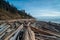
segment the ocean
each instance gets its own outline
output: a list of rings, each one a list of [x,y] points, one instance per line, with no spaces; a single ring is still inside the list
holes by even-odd
[[[58,16],[53,17],[45,16],[40,16],[42,17],[37,17],[37,20],[42,21],[50,22],[59,23],[60,25],[60,17]]]

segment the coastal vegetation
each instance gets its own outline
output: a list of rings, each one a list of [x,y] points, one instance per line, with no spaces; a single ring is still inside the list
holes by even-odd
[[[4,19],[2,20],[9,19],[27,19],[34,18],[29,14],[24,11],[26,10],[18,10],[15,6],[11,4],[7,1],[3,0],[0,0],[0,20]]]

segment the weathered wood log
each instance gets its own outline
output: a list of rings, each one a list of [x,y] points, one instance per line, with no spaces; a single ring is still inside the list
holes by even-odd
[[[25,30],[22,40],[35,40],[35,36],[34,32],[29,28],[31,27],[27,27],[26,29],[25,27]]]

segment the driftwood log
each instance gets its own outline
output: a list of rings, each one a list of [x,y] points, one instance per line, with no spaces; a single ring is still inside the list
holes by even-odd
[[[22,40],[35,40],[35,34],[34,33],[29,26],[29,23],[28,26],[25,26],[24,31],[23,37]]]

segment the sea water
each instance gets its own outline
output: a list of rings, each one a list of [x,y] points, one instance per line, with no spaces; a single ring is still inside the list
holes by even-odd
[[[51,17],[49,16],[40,16],[42,17],[37,17],[37,20],[42,21],[50,22],[59,23],[60,25],[60,16]]]

